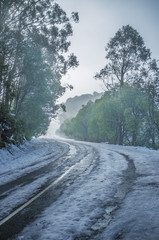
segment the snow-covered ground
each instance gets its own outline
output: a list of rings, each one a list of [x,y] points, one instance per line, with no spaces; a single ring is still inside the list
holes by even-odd
[[[113,146],[109,146],[109,148],[114,149],[128,155],[134,162],[136,170],[136,178],[132,189],[123,200],[118,211],[116,211],[113,217],[114,218],[110,225],[99,235],[94,239],[114,239],[137,240],[159,240],[159,176],[159,151],[151,150],[145,148],[139,147],[129,147]]]
[[[15,179],[20,176],[39,168],[40,167],[46,165],[50,160],[51,162],[51,157],[57,156],[58,157],[69,148],[65,145],[61,143],[59,144],[58,142],[51,139],[46,139],[38,138],[40,139],[35,139],[30,142],[26,141],[24,145],[22,145],[19,147],[13,146],[9,151],[6,149],[0,149],[0,183],[3,184],[10,181]],[[49,155],[49,161],[48,159],[47,161],[48,157]]]
[[[36,139],[29,142],[25,142],[25,144],[18,147],[14,146],[8,151],[5,149],[0,149],[0,186],[13,181],[46,165],[53,160],[51,158],[57,159],[64,154],[68,150],[68,146],[64,144],[51,140],[47,139]],[[6,192],[6,191],[1,195],[0,206],[0,220],[7,216],[12,210],[14,208],[24,203],[33,195],[34,195],[37,190],[50,179],[56,176],[56,172],[52,171],[51,175],[44,175],[37,179],[36,178],[28,184],[19,185],[13,189],[12,188]],[[4,198],[5,194],[8,196]]]
[[[76,178],[74,182],[66,188],[62,194],[52,205],[45,209],[39,217],[22,231],[15,239],[62,240],[94,239],[103,240],[113,240],[117,239],[134,240],[159,240],[159,229],[158,225],[159,221],[159,151],[151,150],[140,147],[132,147],[116,146],[103,143],[87,143],[95,148],[98,153],[98,159],[92,171],[86,171]],[[45,164],[46,155],[52,154],[59,155],[63,151],[67,149],[67,145],[59,143],[55,141],[48,144],[48,140],[41,139],[25,144],[21,149],[15,148],[12,149],[13,156],[5,150],[0,150],[0,182],[4,183],[23,174],[31,168]],[[11,207],[9,203],[17,200],[13,197],[0,208],[3,217],[3,211],[9,212]],[[46,179],[44,177],[35,183],[33,188],[29,187],[29,194],[34,193],[34,187],[39,187]],[[54,146],[54,153],[49,149]],[[41,148],[38,147],[41,143]],[[44,160],[39,162],[39,159]]]

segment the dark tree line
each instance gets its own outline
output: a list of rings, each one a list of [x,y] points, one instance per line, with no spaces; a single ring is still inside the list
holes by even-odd
[[[106,87],[106,91],[103,97],[94,103],[90,103],[83,107],[75,118],[67,121],[62,125],[60,130],[66,135],[77,139],[97,142],[104,141],[115,144],[126,145],[138,145],[147,146],[155,148],[159,148],[159,70],[156,60],[151,58],[150,50],[146,48],[143,40],[137,31],[128,25],[118,30],[114,37],[109,42],[106,48],[106,66],[95,75],[95,78],[103,81]]]
[[[4,146],[6,142],[18,144],[25,138],[29,139],[33,136],[38,136],[45,133],[49,124],[50,120],[56,109],[55,101],[65,90],[60,83],[61,77],[72,67],[76,67],[78,63],[74,54],[67,55],[70,44],[69,38],[73,33],[72,26],[72,22],[78,22],[78,14],[73,12],[71,17],[68,17],[65,12],[56,2],[49,0],[24,0],[1,0],[0,3],[0,146]]]

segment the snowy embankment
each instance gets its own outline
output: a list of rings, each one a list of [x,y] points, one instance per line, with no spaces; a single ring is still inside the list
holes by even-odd
[[[46,139],[42,139],[38,138],[40,139],[36,139],[29,142],[26,141],[24,145],[22,145],[19,147],[13,146],[8,152],[7,149],[0,149],[0,183],[3,184],[17,178],[18,177],[34,170],[35,169],[37,169],[42,166],[47,164],[47,158],[49,155],[49,161],[51,161],[50,158],[56,156],[60,156],[62,150],[63,151],[65,150],[62,148],[66,148],[67,150],[67,146],[63,144],[59,144],[59,143],[53,140]]]
[[[109,149],[114,149],[128,155],[134,162],[136,170],[136,178],[133,185],[132,190],[128,193],[126,197],[122,202],[118,211],[116,211],[114,215],[114,219],[108,227],[100,234],[95,239],[109,239],[140,240],[159,240],[159,229],[158,225],[159,221],[159,151],[152,150],[141,147],[131,147],[111,146],[110,144]]]
[[[76,178],[72,184],[67,187],[59,198],[52,205],[45,209],[41,215],[33,222],[24,229],[15,239],[33,239],[68,240],[87,239],[108,240],[112,239],[139,240],[157,240],[159,235],[159,227],[158,229],[159,216],[159,151],[151,150],[145,148],[135,147],[126,147],[110,145],[102,143],[85,143],[94,147],[98,153],[98,160],[92,171],[86,171]],[[21,150],[14,148],[12,156],[4,150],[0,150],[1,172],[1,180],[5,182],[8,178],[10,181],[12,173],[15,177],[31,167],[35,167],[33,163],[40,165],[45,163],[45,157],[38,163],[38,159],[49,153],[48,140],[41,139],[25,145]],[[59,154],[61,146],[58,142],[54,141],[55,154]],[[38,147],[37,141],[41,141],[41,148]],[[128,157],[129,161],[124,157]],[[7,204],[5,209],[7,212]]]
[[[37,139],[27,142],[19,147],[14,146],[8,151],[5,149],[0,149],[0,190],[2,185],[12,182],[21,177],[27,174],[37,170],[44,166],[48,164],[52,161],[52,157],[55,160],[65,153],[68,149],[67,145],[59,143],[53,140]],[[35,194],[37,190],[45,184],[50,178],[56,177],[56,173],[52,172],[49,176],[44,174],[39,179],[35,178],[27,184],[22,183],[22,184],[19,183],[17,187],[12,188],[0,195],[1,196],[0,205],[0,220],[7,216],[7,214],[10,214],[13,209],[22,204],[26,202],[29,198]]]

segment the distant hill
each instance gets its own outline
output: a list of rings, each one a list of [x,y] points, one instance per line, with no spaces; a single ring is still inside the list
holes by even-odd
[[[64,104],[66,108],[66,112],[60,111],[59,116],[58,114],[58,118],[60,122],[61,123],[62,123],[67,119],[69,119],[75,117],[80,109],[81,109],[82,105],[86,105],[89,101],[93,101],[93,102],[97,99],[102,97],[103,93],[99,93],[95,92],[92,94],[85,94],[78,96],[76,96],[72,98],[68,98],[66,102]]]

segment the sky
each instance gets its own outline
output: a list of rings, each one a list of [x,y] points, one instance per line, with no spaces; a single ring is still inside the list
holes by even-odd
[[[67,98],[87,93],[93,93],[94,91],[101,92],[105,90],[102,82],[94,79],[94,75],[102,69],[106,65],[105,54],[105,48],[108,42],[123,25],[129,25],[136,29],[144,40],[146,47],[151,50],[153,58],[159,59],[159,48],[158,44],[159,34],[159,13],[158,15],[159,7],[159,0],[88,0],[57,0],[57,2],[70,17],[71,12],[79,12],[79,23],[73,25],[73,35],[70,39],[71,42],[70,53],[72,52],[77,56],[79,63],[79,67],[74,70],[70,70],[62,79],[62,84],[71,84],[74,88],[72,91],[68,90],[60,99],[61,102],[66,100]]]

